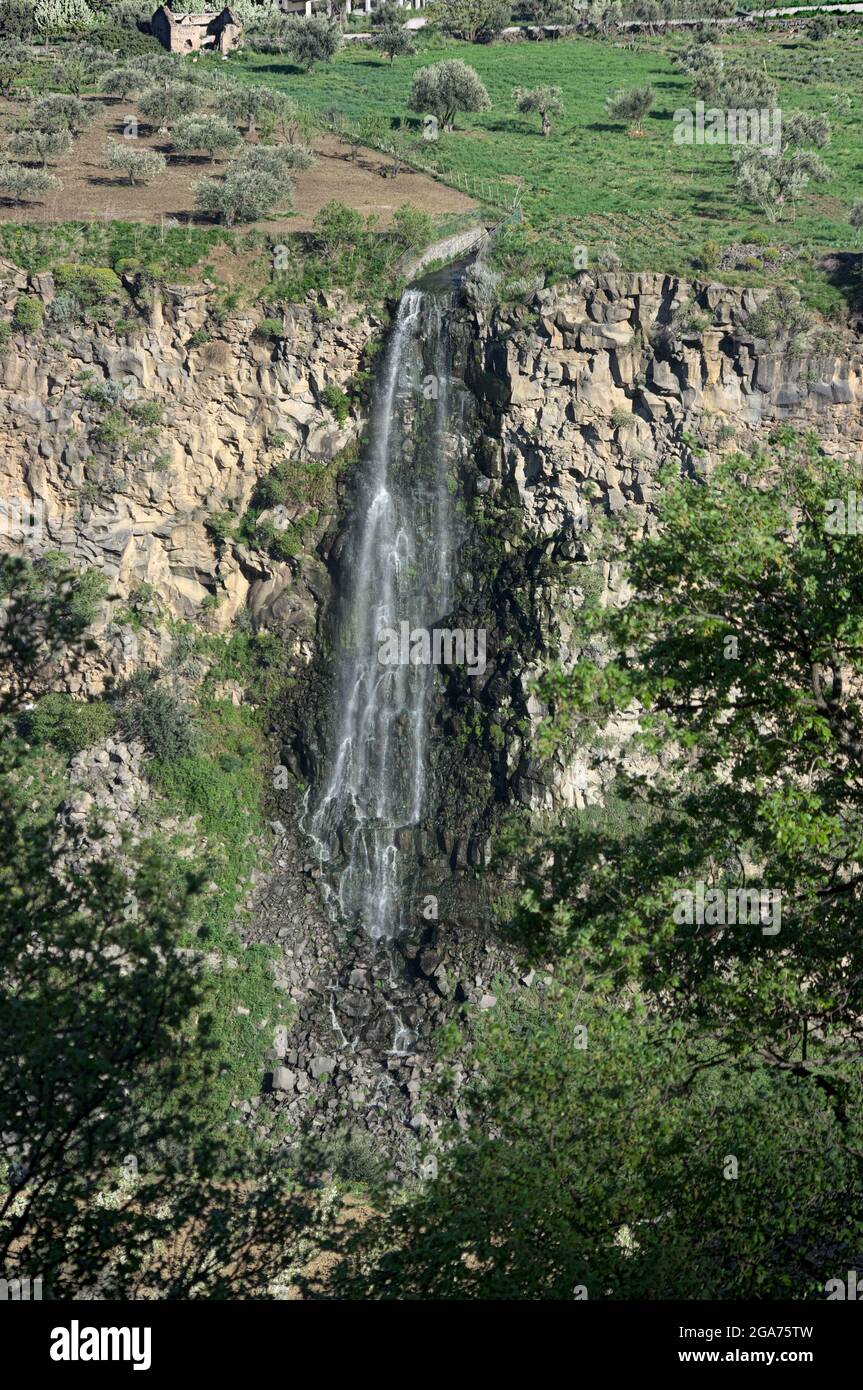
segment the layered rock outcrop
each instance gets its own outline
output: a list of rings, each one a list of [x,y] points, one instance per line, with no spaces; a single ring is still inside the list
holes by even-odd
[[[571,615],[589,588],[611,602],[620,596],[620,575],[590,564],[585,539],[596,513],[627,512],[641,529],[651,526],[661,467],[668,464],[684,475],[707,476],[720,455],[763,445],[782,427],[816,434],[829,454],[846,458],[863,449],[863,343],[843,328],[783,324],[766,290],[735,289],[658,274],[584,274],[570,283],[538,293],[528,306],[498,311],[478,321],[468,379],[482,404],[486,432],[476,452],[479,476],[469,481],[491,526],[507,533],[514,517],[522,533],[521,550],[532,558],[505,603],[493,598],[497,628],[486,685],[472,695],[479,714],[465,716],[465,723],[503,731],[504,748],[486,750],[497,768],[495,798],[532,807],[580,806],[602,798],[631,734],[631,722],[609,731],[604,771],[575,751],[552,770],[539,768],[530,752],[544,709],[529,687],[548,661],[574,662]],[[528,611],[535,624],[528,646],[524,616],[515,630],[511,616]],[[506,611],[510,616],[510,632],[496,620]],[[496,577],[490,576],[485,589],[494,596]]]
[[[817,432],[828,451],[840,454],[863,444],[863,343],[840,328],[792,335],[778,323],[769,337],[758,336],[758,312],[768,298],[768,290],[739,290],[657,274],[582,276],[571,283],[536,295],[527,311],[498,312],[482,328],[474,356],[473,385],[489,405],[495,447],[484,452],[482,465],[496,487],[513,482],[530,523],[549,535],[581,516],[588,501],[585,482],[596,484],[596,503],[613,512],[625,506],[650,507],[659,466],[671,456],[690,466],[696,458],[749,447],[780,424]]]
[[[0,354],[0,493],[5,501],[0,547],[37,554],[61,549],[69,562],[100,569],[121,606],[137,588],[150,585],[168,618],[196,619],[209,609],[208,626],[225,629],[246,606],[261,623],[275,613],[282,627],[313,628],[316,602],[310,595],[321,568],[306,574],[301,561],[272,561],[248,545],[219,542],[208,523],[217,513],[243,514],[256,483],[281,459],[331,460],[355,439],[359,422],[349,416],[340,423],[324,399],[328,387],[343,392],[357,375],[364,351],[383,325],[342,300],[325,296],[285,311],[280,335],[260,333],[260,311],[218,313],[212,289],[202,285],[170,286],[157,293],[126,280],[136,314],[118,324],[51,321],[54,283],[50,274],[31,275],[0,263],[0,304],[10,313],[21,296],[40,299],[47,312],[45,328],[29,334],[14,332]],[[96,629],[106,674],[125,675],[138,664],[157,664],[164,656],[158,637],[112,627],[110,605]],[[91,692],[99,688],[98,666],[91,661],[72,688]],[[320,536],[332,517],[315,514],[313,532]],[[302,520],[308,509],[299,503],[288,520]]]

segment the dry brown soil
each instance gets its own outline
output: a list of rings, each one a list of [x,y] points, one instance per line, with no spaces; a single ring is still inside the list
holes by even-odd
[[[206,220],[195,212],[192,185],[200,178],[222,173],[228,161],[219,159],[213,165],[207,156],[172,156],[167,138],[140,126],[141,145],[158,149],[168,157],[168,170],[150,185],[134,187],[106,166],[106,138],[121,138],[126,118],[136,114],[134,103],[117,99],[88,98],[99,111],[92,127],[75,139],[70,155],[49,162],[48,168],[63,180],[62,191],[46,195],[42,201],[18,205],[0,200],[0,221],[46,221],[111,220],[155,222],[167,217],[203,224]],[[313,142],[317,163],[309,170],[295,174],[294,215],[268,218],[255,225],[274,231],[308,231],[318,210],[330,200],[340,200],[365,215],[374,214],[385,228],[396,208],[407,202],[432,215],[465,212],[477,206],[470,198],[422,174],[404,170],[393,177],[383,177],[391,163],[384,154],[362,149],[354,160],[348,147],[334,137],[323,135]],[[20,105],[0,100],[0,130],[5,134],[24,111]]]

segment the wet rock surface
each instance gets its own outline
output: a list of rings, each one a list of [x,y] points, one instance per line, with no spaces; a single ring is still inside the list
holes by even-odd
[[[293,1147],[303,1138],[317,1138],[326,1147],[348,1139],[397,1175],[416,1175],[427,1150],[434,1149],[447,1122],[456,1118],[465,1065],[457,1059],[444,1065],[435,1058],[435,1033],[446,1020],[465,1010],[490,1008],[496,979],[520,979],[515,957],[480,931],[451,921],[426,923],[413,940],[378,944],[361,931],[347,932],[330,918],[321,900],[319,869],[307,858],[299,835],[287,829],[278,849],[273,873],[255,889],[250,920],[243,930],[246,941],[271,944],[276,952],[273,967],[278,985],[288,994],[295,1010],[290,1026],[276,1032],[266,1055],[262,1094],[243,1116],[249,1124],[270,1129],[280,1120],[284,1146]],[[452,1080],[452,1092],[445,1100],[435,1095],[435,1086],[445,1070]]]

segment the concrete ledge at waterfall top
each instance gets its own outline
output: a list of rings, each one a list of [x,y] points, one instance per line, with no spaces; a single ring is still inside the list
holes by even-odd
[[[409,281],[414,280],[422,270],[436,262],[446,263],[454,260],[472,250],[477,249],[487,240],[491,227],[482,223],[478,223],[473,226],[429,246],[420,254],[408,255],[399,267],[401,274]]]

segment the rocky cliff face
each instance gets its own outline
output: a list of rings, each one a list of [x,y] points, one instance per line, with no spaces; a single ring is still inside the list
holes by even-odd
[[[705,476],[720,455],[765,444],[778,427],[816,432],[827,451],[841,457],[863,445],[863,345],[846,330],[815,328],[794,334],[768,313],[767,291],[741,290],[654,274],[583,274],[569,284],[538,293],[527,307],[479,318],[469,379],[483,405],[486,433],[477,452],[478,475],[471,481],[485,516],[507,531],[515,524],[534,559],[508,599],[510,610],[529,609],[534,622],[533,638],[518,660],[508,659],[506,676],[473,696],[480,723],[510,724],[507,756],[499,755],[498,797],[532,806],[581,805],[602,796],[603,780],[576,755],[550,777],[536,768],[528,753],[542,708],[528,690],[530,679],[550,660],[574,661],[568,618],[589,585],[612,600],[619,589],[619,575],[591,572],[583,542],[595,513],[630,512],[641,527],[650,527],[660,468],[670,464],[684,474]],[[626,741],[627,728],[609,731],[612,742]],[[612,778],[617,754],[609,752],[606,779]],[[497,651],[508,632],[497,622]]]
[[[157,664],[168,636],[132,634],[112,618],[139,586],[151,585],[167,618],[204,619],[214,630],[226,628],[247,607],[256,621],[294,628],[305,640],[315,625],[315,585],[326,578],[314,562],[273,562],[248,545],[218,542],[207,523],[215,513],[243,513],[256,482],[281,458],[333,459],[356,437],[358,422],[349,418],[341,425],[323,400],[327,386],[343,390],[358,373],[363,353],[383,325],[343,301],[326,298],[288,310],[279,339],[261,336],[259,312],[219,315],[205,286],[170,287],[156,295],[127,282],[137,314],[122,326],[74,324],[51,330],[50,307],[56,295],[51,275],[29,276],[7,264],[0,266],[0,301],[9,311],[21,294],[39,298],[49,311],[46,328],[33,334],[14,333],[0,356],[0,493],[8,502],[0,543],[6,549],[60,550],[75,564],[99,568],[119,603],[107,605],[97,626],[101,655],[74,678],[72,690],[96,691],[105,675],[125,676],[138,664]],[[332,518],[316,514],[307,552]],[[299,501],[289,512],[288,523],[302,521],[309,508]]]
[[[572,750],[549,770],[538,763],[533,742],[543,711],[530,683],[552,660],[577,660],[571,617],[589,588],[614,599],[620,576],[592,568],[585,539],[595,513],[631,510],[641,526],[651,526],[660,467],[703,476],[721,453],[762,443],[781,425],[813,431],[838,455],[863,445],[863,347],[846,333],[765,334],[764,294],[658,276],[584,275],[521,306],[487,315],[466,310],[455,334],[456,356],[476,403],[458,465],[464,503],[457,603],[449,624],[488,628],[488,665],[480,677],[446,670],[430,742],[434,807],[414,846],[425,889],[440,899],[440,914],[386,956],[359,933],[347,940],[322,911],[314,865],[296,828],[298,795],[291,789],[280,811],[274,859],[250,895],[245,940],[273,946],[276,981],[294,1005],[290,1029],[281,1028],[262,1066],[269,1076],[260,1095],[236,1099],[246,1123],[263,1139],[284,1124],[325,1136],[345,1125],[402,1169],[415,1169],[441,1118],[425,1094],[433,1030],[455,1006],[494,1007],[494,979],[515,969],[503,952],[474,930],[484,913],[482,868],[502,812],[581,806],[604,798],[631,732],[624,722],[610,731],[604,767]],[[332,460],[356,440],[363,421],[348,416],[341,426],[323,396],[328,386],[347,388],[383,324],[338,299],[291,308],[277,341],[261,338],[258,315],[237,312],[219,320],[203,288],[183,287],[154,300],[139,292],[137,320],[121,335],[104,325],[13,336],[0,356],[0,495],[27,503],[37,524],[26,541],[7,523],[0,546],[57,550],[104,573],[113,595],[98,619],[99,650],[79,672],[61,678],[73,693],[98,693],[107,679],[163,662],[174,639],[166,622],[130,627],[122,612],[141,585],[151,585],[166,617],[224,630],[238,618],[286,633],[302,671],[280,729],[281,760],[297,767],[293,745],[313,700],[315,642],[338,562],[336,489],[304,528],[296,556],[275,562],[261,548],[214,532],[213,516],[243,513],[255,486],[281,458]],[[125,831],[148,796],[138,748],[110,742],[75,759],[58,834],[66,838],[95,806]],[[52,303],[53,282],[0,266],[7,309],[22,292]],[[307,520],[311,504],[298,499],[288,521]]]
[[[496,417],[498,446],[486,468],[494,488],[511,481],[531,522],[546,535],[564,528],[585,509],[585,482],[596,482],[599,504],[614,512],[626,506],[649,508],[659,466],[671,457],[689,466],[696,456],[692,441],[709,456],[751,446],[779,423],[817,431],[828,449],[849,449],[863,441],[863,344],[840,330],[799,335],[794,341],[779,327],[769,338],[756,336],[749,325],[768,295],[764,290],[738,290],[655,274],[584,276],[568,285],[537,294],[528,312],[498,313],[484,326],[476,346],[474,383]]]

